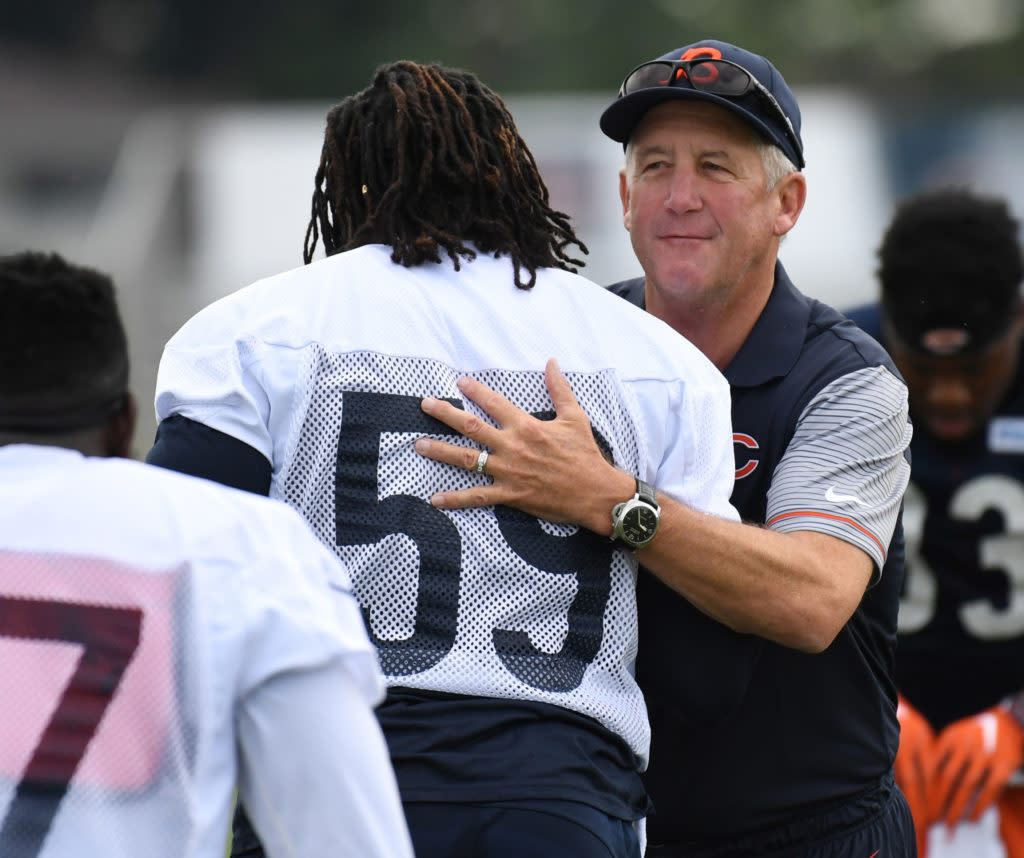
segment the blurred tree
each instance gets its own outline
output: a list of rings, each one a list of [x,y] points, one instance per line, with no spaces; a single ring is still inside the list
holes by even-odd
[[[720,0],[713,4],[694,4],[673,0],[633,0],[627,10],[616,0],[383,0],[372,4],[355,0],[51,0],[47,3],[7,0],[0,24],[0,44],[32,44],[58,54],[105,63],[116,71],[175,83],[213,97],[331,100],[366,85],[376,64],[403,57],[469,67],[500,92],[614,91],[623,73],[643,59],[697,39],[717,36],[770,56],[794,84],[840,83],[859,87],[879,98],[914,97],[923,90],[1007,96],[1024,96],[1024,77],[1017,71],[1024,46],[1024,4],[1019,0],[806,0]]]

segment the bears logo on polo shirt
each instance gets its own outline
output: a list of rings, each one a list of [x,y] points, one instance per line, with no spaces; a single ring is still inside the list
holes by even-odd
[[[736,464],[735,479],[739,480],[748,476],[755,471],[759,464],[760,460],[751,456],[748,452],[736,449]],[[759,450],[759,443],[751,436],[744,433],[737,432],[733,434],[734,447],[738,445],[748,450]]]

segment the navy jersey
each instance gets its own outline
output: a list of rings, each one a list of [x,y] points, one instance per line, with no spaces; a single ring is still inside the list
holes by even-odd
[[[1019,366],[1015,380],[982,434],[960,444],[940,443],[918,424],[911,446],[913,467],[911,484],[906,497],[907,578],[900,609],[897,687],[936,729],[992,706],[1024,688],[1024,373]],[[876,304],[857,308],[848,316],[881,342],[880,310]]]
[[[899,500],[909,468],[905,454],[909,426],[903,382],[884,350],[833,309],[798,292],[778,264],[774,291],[746,342],[724,373],[731,384],[736,477],[732,501],[745,521],[784,530],[791,520],[797,527],[832,533],[864,547],[876,560],[876,576],[855,613],[825,653],[807,654],[756,637],[740,635],[704,616],[651,575],[641,575],[638,592],[640,632],[638,678],[647,698],[652,730],[651,762],[644,779],[655,807],[647,825],[650,842],[688,844],[687,853],[732,855],[743,841],[786,848],[826,833],[838,807],[877,807],[870,795],[889,789],[898,736],[893,670],[898,594],[902,584],[903,544],[898,518]],[[889,420],[900,419],[903,442],[888,440],[887,457],[897,448],[904,482],[895,484],[895,511],[887,529],[856,521],[856,514],[830,512],[830,500],[855,497],[850,485],[836,485],[830,476],[858,445],[868,450],[874,442],[870,426],[847,432],[873,410],[870,396],[903,401],[902,417],[896,400]],[[834,402],[849,400],[846,413],[832,414],[833,425],[810,426],[809,409],[835,390]],[[817,459],[804,459],[802,472],[795,476],[787,460],[809,444],[808,435],[818,435]],[[786,496],[801,492],[800,482],[828,488],[802,494],[803,513],[778,511]],[[611,290],[642,306],[644,283],[639,279],[612,285]],[[842,388],[850,378],[864,382],[858,395]],[[691,665],[694,651],[703,653],[703,674]],[[739,701],[724,715],[715,707],[739,696]],[[861,529],[872,532],[875,542],[861,540]],[[839,518],[845,531],[831,529]]]

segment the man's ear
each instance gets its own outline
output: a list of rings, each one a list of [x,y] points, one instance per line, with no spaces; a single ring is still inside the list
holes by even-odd
[[[103,432],[103,448],[106,456],[111,457],[132,458],[131,450],[137,419],[137,402],[132,392],[126,392],[121,410],[105,425]]]
[[[623,224],[626,230],[630,231],[630,219],[629,202],[630,200],[629,189],[626,176],[626,168],[624,167],[619,169],[619,192],[623,210]]]
[[[777,197],[779,204],[775,222],[775,232],[780,238],[791,230],[796,223],[804,206],[806,199],[806,180],[803,173],[795,171],[780,179],[773,190]]]

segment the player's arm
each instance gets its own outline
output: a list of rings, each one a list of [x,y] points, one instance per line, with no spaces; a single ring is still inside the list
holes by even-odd
[[[215,481],[236,488],[262,495],[269,495],[272,472],[270,462],[261,453],[245,443],[225,433],[179,414],[172,414],[159,423],[154,444],[146,457],[146,463]]]
[[[239,698],[235,703],[240,801],[269,857],[326,855],[342,858],[412,858],[412,848],[387,747],[373,709],[384,696],[385,680],[346,572],[332,552],[314,536],[300,516],[288,507],[259,500],[250,513],[254,552],[246,561],[247,588],[238,596],[254,600],[232,614],[232,622],[245,624],[244,660],[237,679]]]
[[[166,344],[159,363],[154,402],[158,423],[155,441],[145,460],[152,464],[262,495],[269,493],[274,462],[271,414],[290,415],[295,388],[292,363],[296,356],[286,351],[285,357],[270,362],[275,371],[266,370],[263,359],[268,351],[259,347],[258,338],[244,335],[250,324],[244,313],[245,299],[241,292],[215,303],[191,318]]]
[[[385,741],[374,713],[344,666],[336,662],[319,668],[276,675],[248,696],[241,708],[238,727],[241,752],[240,799],[270,858],[298,855],[330,855],[339,858],[411,858],[412,850]]]
[[[642,564],[704,612],[737,631],[757,634],[787,646],[813,652],[827,647],[858,606],[875,566],[871,556],[858,546],[826,533],[804,530],[783,533],[698,512],[661,493],[662,522],[655,540],[638,554]],[[634,493],[634,478],[606,462],[592,438],[589,421],[577,402],[568,383],[551,360],[545,378],[558,415],[554,421],[537,421],[479,382],[467,379],[460,384],[463,393],[497,421],[499,428],[438,400],[426,400],[423,407],[434,417],[493,451],[485,471],[494,478],[492,485],[435,494],[431,502],[443,508],[505,504],[549,520],[576,523],[603,535],[611,534],[611,507]],[[426,456],[468,469],[475,466],[476,451],[436,441],[420,440],[416,448]]]

